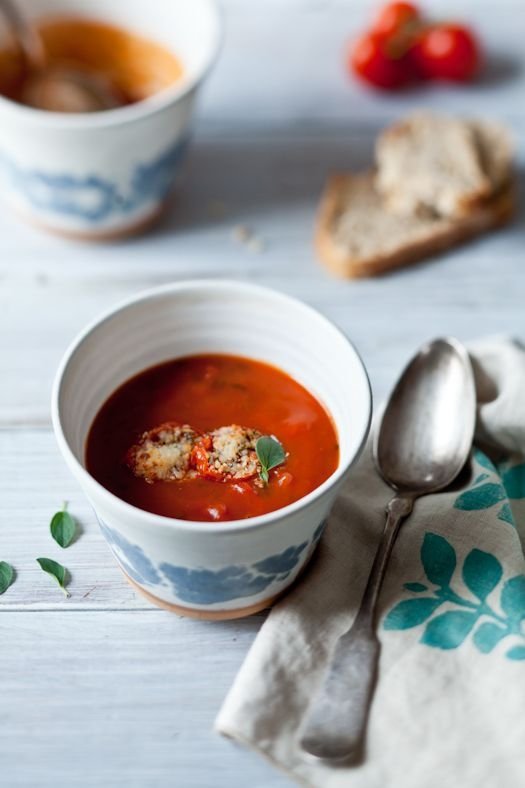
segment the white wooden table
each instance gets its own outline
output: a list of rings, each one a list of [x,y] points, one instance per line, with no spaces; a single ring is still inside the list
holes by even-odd
[[[139,788],[162,786],[233,788],[249,785],[279,788],[290,783],[259,759],[218,738],[211,730],[214,717],[263,618],[217,624],[193,622],[150,607],[129,588],[111,557],[84,498],[59,457],[51,430],[48,404],[51,378],[64,347],[85,322],[115,301],[151,285],[188,277],[238,277],[263,282],[310,302],[341,325],[362,351],[378,399],[385,394],[404,360],[424,340],[439,334],[455,334],[463,340],[497,331],[524,335],[525,264],[523,215],[513,227],[439,259],[384,279],[347,283],[331,280],[315,261],[311,244],[312,218],[326,171],[369,164],[375,130],[415,104],[498,117],[510,123],[519,142],[522,164],[525,152],[525,79],[519,69],[524,67],[525,6],[521,0],[454,0],[429,3],[444,16],[462,16],[476,23],[481,35],[501,58],[488,79],[469,89],[438,88],[394,97],[369,94],[346,79],[340,63],[343,42],[363,24],[372,4],[347,0],[267,0],[263,3],[226,0],[226,47],[203,97],[187,180],[174,211],[154,235],[117,245],[89,246],[69,243],[39,234],[4,214],[0,218],[0,558],[16,566],[17,581],[0,600],[0,696],[1,700],[0,783],[7,788],[64,785]],[[82,526],[82,538],[65,552],[49,540],[48,522],[65,498]],[[33,560],[42,554],[57,558],[72,570],[71,599],[66,600]],[[264,240],[265,251],[256,255],[231,239],[233,226],[247,224]],[[224,202],[226,215],[210,216],[210,201]]]

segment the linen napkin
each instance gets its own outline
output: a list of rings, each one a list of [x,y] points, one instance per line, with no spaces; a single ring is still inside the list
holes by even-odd
[[[454,490],[418,499],[395,544],[380,600],[377,624],[381,645],[379,677],[369,719],[366,749],[362,763],[335,767],[307,756],[298,746],[300,728],[339,636],[350,626],[358,607],[384,521],[386,504],[393,493],[375,472],[369,445],[334,508],[310,569],[287,597],[274,608],[263,625],[216,720],[217,731],[259,752],[301,784],[334,788],[519,788],[525,780],[525,423],[525,350],[510,339],[493,339],[470,346],[476,378],[478,405],[476,444],[465,482]]]

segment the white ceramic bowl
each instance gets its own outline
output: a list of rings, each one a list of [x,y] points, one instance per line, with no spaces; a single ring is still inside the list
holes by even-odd
[[[218,50],[220,35],[219,18],[214,0],[46,0],[18,0],[26,13],[31,18],[78,15],[102,20],[135,31],[164,45],[180,57],[186,71],[177,84],[139,103],[108,111],[75,115],[42,111],[19,105],[0,96],[0,180],[5,199],[23,216],[48,229],[74,236],[92,238],[116,236],[132,232],[147,224],[156,216],[179,173],[190,135],[190,125],[197,91]],[[0,41],[7,33],[0,20]]]
[[[89,326],[68,349],[56,376],[52,401],[53,424],[61,452],[93,506],[103,532],[124,572],[154,601],[187,614],[208,618],[232,618],[262,609],[292,583],[310,557],[320,537],[325,520],[346,475],[360,453],[368,433],[371,414],[371,397],[367,374],[353,346],[337,328],[315,310],[294,299],[268,289],[244,283],[216,279],[183,282],[156,289],[124,303]],[[100,485],[84,468],[85,438],[100,407],[118,386],[143,369],[173,358],[208,352],[239,354],[268,362],[289,373],[323,403],[334,420],[340,443],[339,468],[313,492],[292,504],[268,514],[238,521],[213,523],[178,520],[151,514],[124,502]]]

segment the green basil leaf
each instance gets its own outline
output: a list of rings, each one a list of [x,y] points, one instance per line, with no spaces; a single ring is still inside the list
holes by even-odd
[[[65,587],[68,579],[68,570],[56,561],[48,558],[36,558],[37,561],[43,571],[55,578],[55,579],[59,586],[63,591],[67,598],[71,595]]]
[[[279,441],[270,436],[262,436],[257,440],[255,448],[258,459],[261,466],[260,476],[263,482],[267,484],[269,480],[269,471],[283,463],[286,457],[283,447]]]
[[[14,577],[14,571],[12,566],[6,562],[0,560],[0,595],[4,593],[9,587],[13,581]]]
[[[74,518],[64,509],[53,516],[50,525],[51,534],[54,540],[63,548],[67,548],[72,542],[76,533],[76,524]]]

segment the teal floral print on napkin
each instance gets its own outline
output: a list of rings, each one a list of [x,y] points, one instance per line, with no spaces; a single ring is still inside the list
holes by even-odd
[[[384,630],[404,630],[426,624],[419,642],[428,646],[445,650],[458,648],[471,634],[473,643],[480,652],[485,654],[491,652],[502,639],[513,636],[519,641],[506,650],[505,655],[509,660],[525,660],[525,632],[522,627],[525,616],[525,575],[518,575],[502,582],[503,568],[498,559],[490,553],[474,548],[466,556],[461,571],[463,581],[470,594],[468,598],[458,593],[453,587],[453,581],[457,566],[456,552],[448,540],[441,536],[426,532],[421,549],[421,561],[428,583],[410,582],[404,584],[404,589],[417,596],[398,602],[388,613],[383,622]],[[488,595],[499,588],[499,612],[487,602]],[[447,604],[445,612],[437,611]]]
[[[496,467],[488,457],[477,448],[473,455],[474,460],[483,468],[489,471],[480,473],[474,481],[472,487],[460,494],[455,500],[454,507],[461,510],[472,511],[477,511],[491,508],[497,504],[501,504],[496,518],[515,527],[515,523],[509,500],[517,500],[525,498],[525,463],[519,463],[513,466],[503,462]],[[486,481],[492,477],[497,480]]]
[[[507,463],[499,465],[499,468],[508,499],[520,499],[525,498],[525,463],[521,463],[514,465],[509,465]]]

